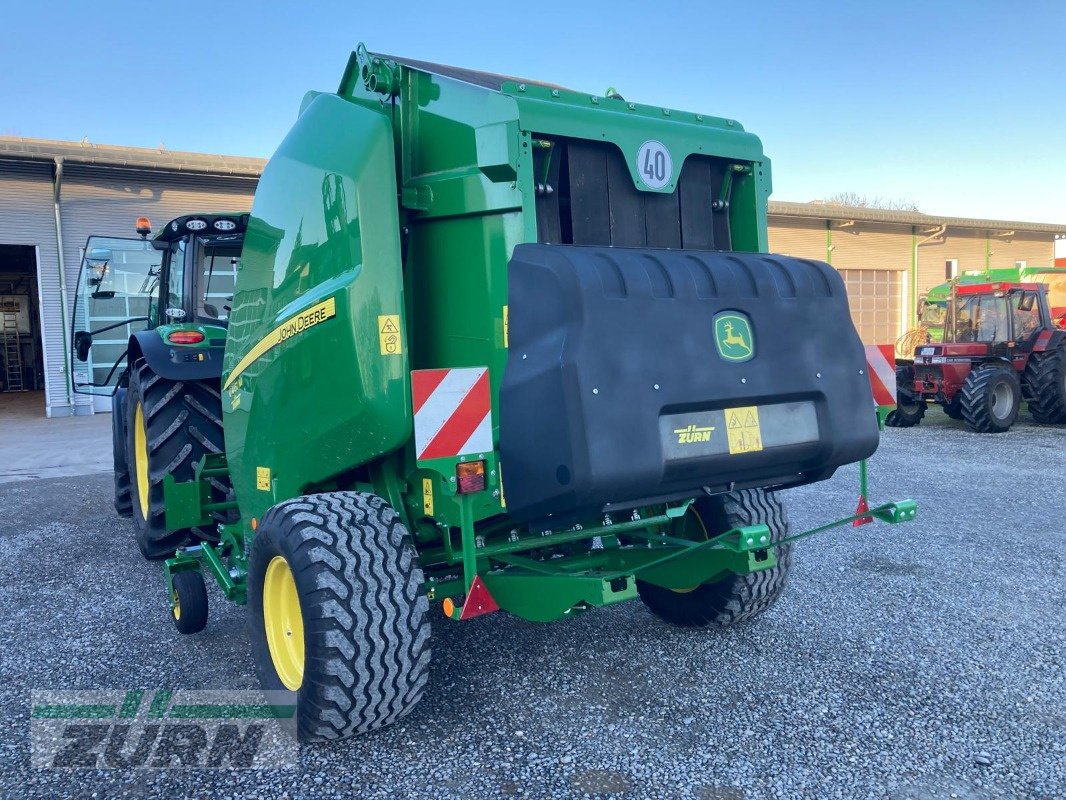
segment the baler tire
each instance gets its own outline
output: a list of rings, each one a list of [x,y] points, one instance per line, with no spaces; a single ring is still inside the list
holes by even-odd
[[[275,505],[264,514],[252,539],[248,578],[248,607],[253,656],[263,689],[295,692],[297,737],[303,742],[337,740],[385,726],[408,714],[424,694],[431,654],[429,607],[412,537],[394,510],[381,498],[367,493],[340,491],[298,497]],[[293,670],[291,644],[278,633],[279,608],[288,609],[288,620],[298,617],[303,646],[298,668]],[[266,592],[270,565],[289,574],[293,583],[273,583],[273,597]],[[292,603],[278,597],[288,591],[298,600],[294,615]],[[280,673],[270,642],[282,650]],[[291,638],[296,634],[290,627],[284,634]]]
[[[1000,433],[1008,431],[1017,418],[1021,401],[1021,386],[1015,370],[1011,367],[990,365],[971,370],[959,392],[961,398],[960,406],[963,417],[968,426],[976,432],[985,433]],[[993,414],[995,399],[1002,387],[1010,393],[1010,405],[1005,415]]]
[[[117,413],[113,409],[112,418],[113,458],[114,504],[115,512],[122,517],[131,517],[133,513],[131,488],[128,461],[126,453],[126,444],[127,434],[124,415]]]
[[[171,618],[179,632],[187,635],[201,632],[206,627],[208,615],[208,600],[205,582],[202,573],[197,570],[184,570],[173,574],[172,578],[174,607],[171,612]]]
[[[163,481],[167,474],[181,482],[194,479],[194,467],[205,454],[221,452],[224,448],[219,381],[172,381],[158,376],[142,358],[132,368],[127,400],[127,449],[131,462],[130,472],[132,516],[137,542],[143,556],[149,560],[161,560],[172,556],[177,548],[201,541],[218,542],[215,524],[167,533],[165,523]],[[144,425],[144,457],[147,462],[147,485],[146,509],[142,507],[137,429],[140,419]],[[231,487],[228,479],[212,479],[212,499],[217,502],[226,501]],[[214,515],[217,522],[231,521],[232,512]],[[138,405],[142,416],[137,415]]]
[[[727,627],[748,621],[768,610],[777,601],[784,590],[792,559],[791,544],[777,547],[777,564],[773,567],[743,575],[730,574],[724,578],[703,584],[687,591],[676,591],[637,580],[637,588],[641,599],[654,614],[667,622],[683,627]],[[787,537],[789,524],[783,504],[773,492],[761,489],[748,489],[696,500],[689,513],[696,513],[709,535],[713,536],[735,527],[765,523],[770,529],[772,542]]]
[[[927,409],[927,403],[924,398],[916,397],[915,392],[901,387],[908,385],[913,386],[914,378],[913,367],[907,366],[898,366],[896,370],[896,382],[897,388],[896,407],[886,416],[885,423],[888,427],[907,428],[918,426],[924,417]]]
[[[1059,424],[1066,423],[1066,347],[1059,347],[1053,350],[1030,354],[1022,379],[1029,391],[1028,407],[1031,415],[1036,422],[1047,424]]]

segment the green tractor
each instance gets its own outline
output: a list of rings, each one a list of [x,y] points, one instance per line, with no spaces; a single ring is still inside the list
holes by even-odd
[[[229,312],[248,216],[245,212],[183,215],[171,221],[152,237],[148,218],[137,219],[135,239],[93,236],[86,243],[79,279],[72,334],[73,391],[100,396],[101,410],[111,406],[116,512],[133,519],[138,546],[146,559],[159,560],[172,556],[178,547],[200,541],[217,541],[216,524],[167,531],[164,520],[163,477],[191,480],[194,466],[204,455],[222,452],[223,442],[220,384]],[[224,501],[230,493],[229,481],[221,477],[212,482],[212,495]],[[214,521],[225,521],[229,516],[218,511]]]
[[[766,254],[770,166],[758,139],[731,120],[637,104],[612,91],[599,97],[532,81],[370,53],[357,49],[335,93],[310,94],[259,183],[240,261],[222,372],[223,453],[205,453],[186,482],[173,472],[163,477],[167,531],[216,530],[218,536],[180,547],[164,568],[173,622],[181,633],[196,633],[207,624],[206,572],[229,600],[247,604],[254,657],[263,688],[291,693],[300,739],[335,740],[390,724],[410,712],[425,690],[431,654],[430,608],[458,622],[501,610],[537,623],[564,620],[637,597],[661,620],[692,628],[741,624],[769,610],[784,590],[795,540],[830,528],[915,517],[912,500],[870,506],[862,468],[859,510],[809,531],[791,530],[780,490],[824,480],[875,452],[880,434],[864,352],[851,320],[843,280],[828,264]],[[223,500],[212,490],[219,480],[230,480],[235,496]]]

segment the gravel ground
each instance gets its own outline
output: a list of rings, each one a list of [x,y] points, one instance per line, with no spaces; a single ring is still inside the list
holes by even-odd
[[[127,522],[112,516],[107,474],[0,485],[0,626],[4,641],[0,695],[0,789],[6,797],[369,797],[392,798],[572,797],[681,798],[1046,798],[1066,796],[1066,524],[1066,429],[1019,424],[1007,435],[975,435],[933,411],[918,430],[887,430],[871,468],[875,500],[914,497],[920,504],[919,521],[901,526],[877,525],[819,535],[799,545],[789,588],[777,606],[753,624],[726,631],[685,632],[662,625],[635,601],[554,625],[539,626],[498,614],[461,626],[436,617],[434,667],[427,696],[412,715],[391,729],[333,746],[302,746],[297,769],[250,771],[166,770],[35,770],[29,764],[28,690],[47,688],[248,688],[256,685],[243,631],[244,612],[212,591],[213,609],[207,632],[187,639],[175,633],[165,614],[159,568],[137,557]],[[810,526],[855,506],[857,470],[852,467],[828,482],[785,494],[794,527]]]

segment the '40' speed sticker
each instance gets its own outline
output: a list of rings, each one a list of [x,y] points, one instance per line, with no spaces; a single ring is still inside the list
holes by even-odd
[[[670,182],[672,175],[672,158],[667,148],[662,142],[655,140],[648,140],[642,144],[637,153],[636,166],[642,182],[651,189],[660,189],[664,187]]]

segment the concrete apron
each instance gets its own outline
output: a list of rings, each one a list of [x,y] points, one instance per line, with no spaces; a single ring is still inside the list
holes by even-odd
[[[112,471],[111,418],[110,413],[47,419],[43,392],[20,392],[16,393],[0,393],[0,483],[102,472]]]

